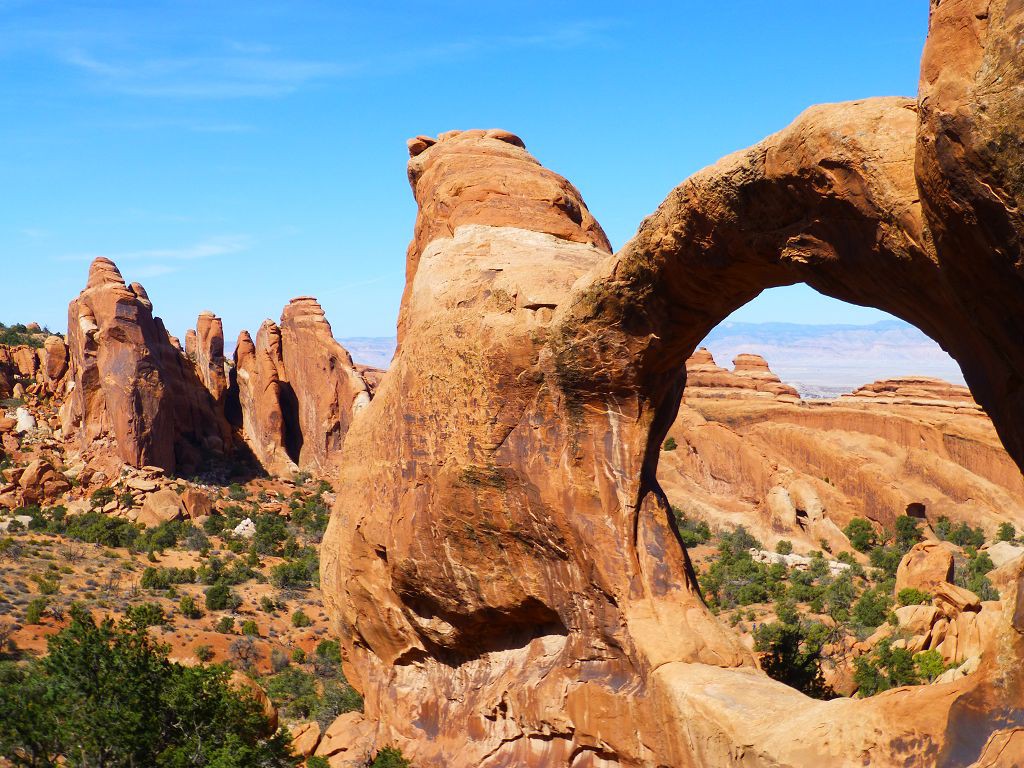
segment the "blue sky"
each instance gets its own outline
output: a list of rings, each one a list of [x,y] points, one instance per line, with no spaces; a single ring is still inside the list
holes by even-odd
[[[618,248],[673,187],[699,168],[782,127],[810,104],[878,95],[913,95],[928,16],[926,0],[662,2],[372,3],[328,2],[42,2],[0,0],[0,183],[5,191],[0,217],[0,258],[5,278],[0,322],[35,320],[63,330],[67,303],[84,284],[89,258],[103,254],[116,260],[128,280],[142,281],[171,332],[182,335],[203,308],[224,316],[229,347],[240,328],[255,328],[297,294],[320,297],[337,336],[391,336],[403,282],[404,255],[415,213],[405,174],[407,137],[458,128],[500,127],[517,132],[540,161],[574,181]],[[871,322],[882,314],[838,304],[799,287],[768,292],[734,316],[745,321]]]

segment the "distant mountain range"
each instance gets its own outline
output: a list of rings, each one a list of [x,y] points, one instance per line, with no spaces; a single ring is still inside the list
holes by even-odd
[[[747,352],[762,355],[776,374],[806,397],[832,397],[876,380],[909,375],[921,375],[941,378],[953,383],[965,384],[957,363],[932,340],[912,325],[893,319],[866,325],[725,322],[716,327],[701,344],[709,349],[719,365],[731,368],[731,361],[738,353]],[[397,343],[395,337],[354,337],[339,339],[357,362],[380,368],[388,368]]]

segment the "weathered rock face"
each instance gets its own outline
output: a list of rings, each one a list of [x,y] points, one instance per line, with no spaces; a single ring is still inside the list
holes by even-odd
[[[1024,289],[1012,266],[1019,256],[1017,219],[1024,180],[1007,165],[997,180],[953,149],[958,106],[980,121],[971,101],[953,95],[945,105],[952,126],[933,118],[926,85],[919,132],[917,106],[899,98],[814,107],[783,131],[704,170],[676,189],[619,254],[612,256],[578,197],[535,165],[518,140],[478,131],[413,142],[410,178],[420,207],[401,316],[399,352],[376,397],[346,437],[337,503],[321,554],[325,597],[346,646],[346,670],[363,693],[377,744],[398,743],[418,766],[843,765],[870,759],[872,765],[967,765],[1016,741],[1024,689],[1024,591],[1019,570],[997,623],[987,631],[977,672],[952,682],[863,700],[813,701],[765,676],[703,605],[655,472],[661,443],[676,414],[686,377],[679,365],[713,326],[765,288],[804,281],[827,295],[893,312],[938,339],[955,357],[1018,464],[1024,463],[1021,330]],[[939,55],[947,14],[957,15],[949,35],[982,26],[987,33],[970,42],[1003,62],[1003,83],[984,92],[984,107],[1009,138],[1019,137],[1020,113],[1000,106],[1024,80],[1015,54],[1024,3],[998,2],[936,5],[924,71],[963,73],[968,90],[977,82],[958,54]],[[933,242],[919,201],[932,190],[967,189],[950,207],[959,214]],[[944,132],[951,142],[934,163],[917,150]]]
[[[21,475],[18,482],[21,489],[23,505],[40,504],[58,499],[60,494],[68,490],[70,485],[65,477],[55,469],[52,463],[46,459],[36,459],[29,464]]]
[[[10,353],[18,375],[24,378],[35,378],[39,367],[39,360],[35,348],[25,345],[19,345],[12,347]]]
[[[8,347],[0,345],[0,398],[5,398],[10,397],[13,389],[15,376],[13,361],[10,355],[10,351]]]
[[[280,329],[285,376],[296,396],[298,413],[298,430],[301,435],[298,463],[302,469],[310,468],[322,473],[336,462],[354,416],[370,403],[370,393],[367,384],[355,369],[350,355],[334,338],[329,324],[319,303],[313,297],[301,297],[292,300],[283,310]]]
[[[356,364],[355,369],[363,380],[368,388],[371,397],[375,394],[388,371],[370,366]]]
[[[917,544],[907,553],[901,561],[897,572],[895,589],[896,593],[906,588],[914,588],[930,592],[937,585],[952,581],[953,577],[954,561],[952,547],[936,541],[925,541]]]
[[[1024,372],[1017,356],[1007,356],[1007,350],[1019,348],[1024,328],[1024,317],[1013,310],[1024,287],[1024,146],[1021,142],[1021,126],[1024,122],[1024,58],[1019,47],[1024,34],[1024,8],[1015,0],[932,0],[928,39],[922,59],[918,104],[920,112],[915,159],[924,215],[936,246],[936,255],[953,300],[982,338],[974,339],[969,332],[947,334],[960,339],[948,350],[961,364],[966,380],[979,403],[990,413],[1009,452],[1020,461],[1024,453],[1024,431],[1013,427],[1024,422]]]
[[[67,380],[68,362],[68,349],[63,339],[58,336],[49,336],[45,339],[42,347],[38,349],[24,345],[13,347],[0,345],[0,397],[10,397],[14,392],[16,379],[34,379],[40,387],[31,391],[35,394],[63,392]],[[21,395],[25,394],[25,385],[21,384]],[[30,383],[29,388],[36,386]]]
[[[112,440],[120,460],[137,467],[152,465],[171,471],[196,465],[203,451],[220,451],[224,449],[222,417],[214,407],[211,398],[197,378],[190,362],[171,343],[161,321],[152,315],[152,303],[139,284],[126,285],[114,263],[100,257],[92,263],[86,288],[69,306],[68,341],[73,387],[64,412],[64,435],[75,435],[79,449],[86,452],[99,441]]]
[[[181,497],[174,490],[166,488],[157,491],[147,497],[138,515],[137,522],[148,527],[154,527],[166,522],[181,519],[186,515],[185,505]]]
[[[464,224],[494,227],[509,227],[549,235],[565,241],[587,244],[610,252],[610,245],[604,232],[582,202],[580,194],[566,179],[544,168],[528,153],[521,151],[524,146],[520,138],[504,130],[470,130],[445,132],[436,139],[420,136],[410,140],[409,178],[422,213],[417,218],[414,236],[407,252],[406,281],[398,324],[398,341],[400,346],[408,323],[405,313],[419,262],[427,246],[439,237],[447,237]],[[445,145],[444,153],[426,151],[439,142]],[[531,297],[519,297],[526,305]]]

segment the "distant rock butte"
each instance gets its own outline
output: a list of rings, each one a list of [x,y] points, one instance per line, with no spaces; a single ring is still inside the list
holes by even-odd
[[[792,387],[780,381],[761,356],[753,354],[740,354],[733,361],[734,368],[732,372],[718,366],[708,350],[700,348],[686,361],[687,379],[685,397],[720,398],[737,398],[760,397],[784,402],[799,403],[800,399],[798,392]]]
[[[983,410],[974,400],[968,388],[948,383],[940,379],[925,377],[903,377],[875,382],[859,388],[852,393],[840,396],[837,400],[838,404],[850,407],[856,407],[860,405],[913,406],[921,406],[941,409],[951,413],[968,414],[980,414]]]

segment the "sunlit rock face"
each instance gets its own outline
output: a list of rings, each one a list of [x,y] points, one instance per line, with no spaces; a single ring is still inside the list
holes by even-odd
[[[954,682],[856,700],[815,701],[768,678],[705,608],[655,472],[662,442],[677,413],[686,375],[680,364],[713,326],[765,288],[802,281],[833,297],[883,309],[916,324],[952,353],[1018,465],[1024,460],[1021,411],[1024,355],[1015,326],[1024,304],[1017,268],[1022,180],[1008,164],[941,147],[962,115],[984,127],[972,145],[990,152],[990,136],[1019,137],[1020,65],[1006,58],[1020,39],[1024,4],[945,1],[934,8],[920,104],[895,97],[813,107],[782,131],[705,169],[678,187],[616,255],[570,183],[538,165],[516,137],[504,132],[470,131],[411,141],[410,179],[420,211],[410,251],[397,357],[367,410],[348,431],[338,481],[338,500],[321,552],[325,600],[345,645],[346,672],[363,693],[377,745],[396,743],[420,766],[625,766],[1010,765],[1023,750],[1024,591],[1011,579],[998,622],[982,641],[978,672]],[[982,89],[972,67],[1001,62],[1001,87]],[[942,55],[967,28],[977,56]],[[948,77],[967,85],[942,94],[932,86]],[[958,214],[946,223],[937,213],[947,205]],[[995,295],[999,307],[974,311]]]

